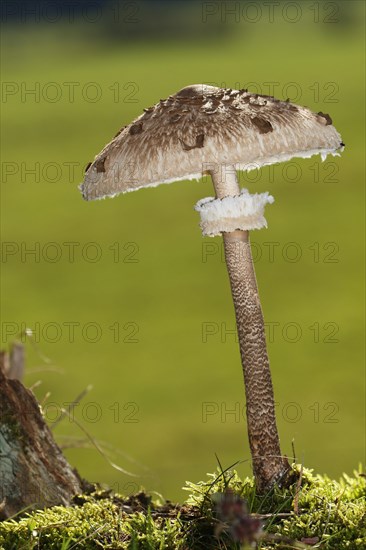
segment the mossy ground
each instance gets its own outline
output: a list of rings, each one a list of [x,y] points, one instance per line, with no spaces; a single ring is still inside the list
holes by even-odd
[[[265,496],[256,495],[252,478],[241,480],[233,469],[208,475],[208,481],[196,483],[187,483],[188,499],[184,505],[155,501],[143,492],[127,497],[95,489],[86,494],[75,497],[72,507],[57,506],[46,510],[29,513],[0,524],[0,545],[3,550],[28,549],[67,550],[76,549],[182,549],[231,549],[254,548],[264,550],[276,548],[318,548],[329,550],[360,550],[366,548],[366,479],[360,468],[352,478],[346,475],[338,482],[304,469],[300,479],[287,489],[276,488]],[[301,468],[296,467],[298,475]]]

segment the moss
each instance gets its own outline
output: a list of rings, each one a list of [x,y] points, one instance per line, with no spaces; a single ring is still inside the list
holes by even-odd
[[[259,514],[264,520],[263,536],[259,536],[258,547],[263,550],[273,548],[290,548],[297,541],[311,542],[321,548],[329,550],[360,550],[366,548],[366,483],[361,467],[354,474],[354,478],[344,474],[339,482],[330,479],[326,476],[314,475],[311,470],[305,469],[302,473],[301,485],[295,483],[287,489],[283,490],[276,488],[269,494],[262,496],[256,496],[253,479],[247,478],[242,481],[235,472],[227,472],[223,475],[210,475],[211,483],[188,484],[187,489],[191,492],[188,503],[198,506],[207,518],[212,512],[212,497],[216,494],[223,495],[228,486],[247,501],[250,514]],[[282,541],[269,540],[280,536],[284,537]],[[300,467],[295,468],[300,474]],[[295,505],[297,510],[295,515]]]
[[[184,505],[154,502],[144,492],[128,497],[94,489],[89,493],[75,497],[73,506],[68,508],[59,506],[26,514],[0,524],[0,547],[5,550],[28,549],[66,550],[77,549],[141,549],[145,550],[172,549],[188,550],[193,549],[234,549],[254,547],[263,550],[278,548],[304,548],[311,544],[325,550],[360,550],[366,547],[366,479],[360,468],[352,477],[345,475],[338,482],[303,469],[300,485],[298,481],[287,489],[276,488],[264,497],[256,495],[252,478],[241,480],[234,470],[209,474],[206,482],[187,483],[188,499]],[[245,540],[250,546],[243,546]]]

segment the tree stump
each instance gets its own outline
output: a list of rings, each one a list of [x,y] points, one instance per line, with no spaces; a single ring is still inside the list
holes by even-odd
[[[57,505],[68,505],[75,494],[82,492],[82,481],[78,473],[68,463],[54,439],[52,434],[43,417],[41,409],[33,393],[24,387],[20,381],[7,376],[4,367],[4,361],[0,361],[0,504],[0,518],[5,519],[25,509],[37,509]]]

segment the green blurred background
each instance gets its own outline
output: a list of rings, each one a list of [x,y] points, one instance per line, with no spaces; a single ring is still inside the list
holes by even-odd
[[[58,417],[55,407],[64,406],[91,384],[93,388],[75,409],[75,422],[65,419],[53,429],[58,441],[65,446],[68,459],[84,476],[128,493],[141,484],[171,499],[182,499],[184,480],[199,480],[216,467],[215,452],[225,467],[241,459],[240,474],[250,474],[249,452],[243,415],[244,393],[238,347],[231,332],[235,327],[229,286],[219,238],[202,240],[193,206],[199,199],[214,194],[209,181],[180,182],[97,202],[84,203],[77,187],[85,166],[113,135],[150,105],[191,83],[203,83],[246,88],[309,106],[316,111],[329,112],[347,147],[342,156],[321,161],[316,157],[240,175],[240,182],[252,191],[270,191],[277,201],[267,209],[268,229],[252,234],[258,282],[265,316],[283,452],[291,455],[293,439],[298,460],[333,477],[352,470],[364,457],[364,274],[363,270],[364,198],[363,194],[364,110],[363,2],[173,2],[77,3],[74,11],[57,2],[4,3],[2,45],[2,348],[6,347],[26,326],[35,332],[27,341],[26,386],[41,382],[34,390],[51,421]],[[138,476],[133,478],[114,470],[89,442],[82,427],[102,446],[109,459]]]

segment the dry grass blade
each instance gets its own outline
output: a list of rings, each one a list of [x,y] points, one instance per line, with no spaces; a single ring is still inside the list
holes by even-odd
[[[69,405],[66,409],[61,409],[61,413],[57,420],[56,420],[50,425],[51,429],[54,429],[66,416],[66,415],[70,416],[71,411],[72,412],[76,405],[78,405],[83,398],[90,392],[93,387],[92,385],[88,385]]]
[[[301,488],[302,479],[303,473],[303,464],[302,462],[300,472],[296,487],[296,491],[293,503],[294,508],[294,512],[297,516],[299,513],[299,506],[298,504],[299,500],[299,496]]]
[[[97,442],[87,431],[75,418],[72,418],[73,421],[86,436],[102,457],[106,460],[109,465],[118,471],[132,477],[139,477],[138,475],[127,471],[110,460],[105,453],[98,444]],[[61,411],[63,413],[71,419],[69,412],[65,409],[62,408]]]

